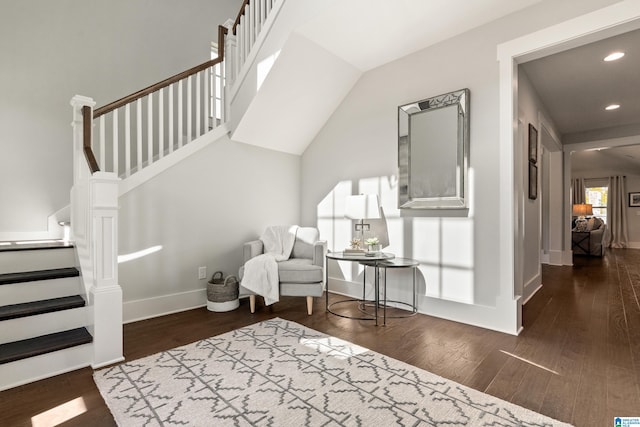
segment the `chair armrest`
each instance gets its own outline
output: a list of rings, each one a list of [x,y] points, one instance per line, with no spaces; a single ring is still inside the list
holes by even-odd
[[[324,263],[327,245],[327,242],[323,240],[324,241],[318,241],[314,243],[313,250],[313,264],[319,266],[323,267]]]
[[[263,253],[263,242],[260,240],[255,240],[243,244],[243,264],[247,262],[248,260],[257,256]]]

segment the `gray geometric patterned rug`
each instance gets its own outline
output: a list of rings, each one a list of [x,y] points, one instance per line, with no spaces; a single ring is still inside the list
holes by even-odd
[[[286,320],[276,318],[147,357],[94,372],[94,379],[119,426],[376,426],[564,426],[568,425],[448,380],[388,357]]]

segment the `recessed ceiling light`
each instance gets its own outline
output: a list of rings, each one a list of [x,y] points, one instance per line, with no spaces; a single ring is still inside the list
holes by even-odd
[[[621,107],[619,106],[621,105],[616,104],[612,104],[610,105],[606,107],[605,106],[605,110],[615,110]]]
[[[617,60],[623,57],[626,54],[623,52],[621,52],[617,51],[619,52],[614,52],[605,57],[604,60],[608,62]]]

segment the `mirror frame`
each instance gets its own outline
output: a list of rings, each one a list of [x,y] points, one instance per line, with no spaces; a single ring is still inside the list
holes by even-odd
[[[425,99],[398,107],[398,165],[399,169],[398,196],[398,208],[403,209],[466,209],[468,200],[469,132],[470,121],[469,114],[469,89],[465,88],[460,90]],[[458,116],[456,133],[457,137],[456,146],[456,184],[455,195],[436,195],[428,197],[411,197],[412,186],[411,163],[412,152],[411,147],[417,144],[429,144],[428,138],[419,138],[415,135],[411,136],[411,124],[412,116],[447,107],[457,106]]]

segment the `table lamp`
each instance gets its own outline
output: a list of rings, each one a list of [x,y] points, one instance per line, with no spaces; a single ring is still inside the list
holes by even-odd
[[[576,231],[582,231],[586,230],[586,225],[587,221],[585,217],[593,214],[592,204],[574,204],[572,210],[573,216],[578,216],[575,223],[575,227]]]
[[[372,219],[376,219],[380,218],[380,206],[377,194],[361,194],[347,196],[345,208],[345,217],[358,220],[360,221],[354,225],[356,232],[360,232],[360,242],[363,242],[364,232],[370,229],[370,223],[366,223],[365,220]]]

